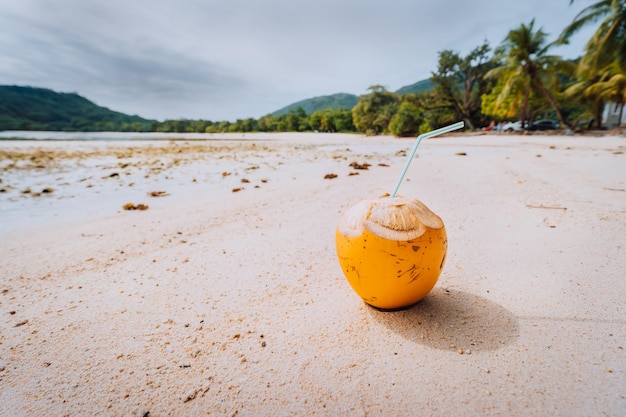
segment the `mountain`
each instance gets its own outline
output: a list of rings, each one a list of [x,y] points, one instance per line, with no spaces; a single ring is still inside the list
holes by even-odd
[[[396,93],[401,95],[411,93],[422,93],[431,91],[434,87],[435,84],[429,79],[424,79],[413,84],[403,87],[396,91]]]
[[[303,100],[289,105],[270,114],[277,116],[287,114],[291,111],[296,111],[300,106],[308,116],[316,111],[323,110],[352,109],[358,102],[358,96],[351,94],[343,93],[333,94],[334,95],[321,96]],[[407,86],[402,87],[395,92],[400,95],[411,93],[422,93],[431,91],[434,87],[434,83],[428,78]]]
[[[0,86],[0,130],[41,130],[64,131],[118,131],[131,130],[138,131],[150,129],[154,121],[135,116],[131,116],[102,107],[75,93],[59,93],[48,89],[31,87],[9,86]]]
[[[277,116],[287,114],[291,111],[296,111],[300,106],[308,116],[318,110],[326,110],[351,109],[358,103],[358,97],[352,94],[340,93],[331,95],[321,96],[307,99],[291,104],[272,113],[272,115]]]
[[[118,112],[102,107],[75,93],[61,93],[45,88],[14,86],[0,86],[0,130],[93,131],[153,131],[163,128],[159,122]],[[294,103],[272,113],[272,115],[283,115],[301,108],[309,115],[320,110],[352,109],[358,102],[358,95],[339,93],[330,95],[311,98]],[[416,93],[430,91],[434,85],[427,79],[401,88],[395,92],[399,94]]]

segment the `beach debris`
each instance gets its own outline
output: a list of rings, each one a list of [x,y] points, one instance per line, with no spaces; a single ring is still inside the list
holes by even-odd
[[[455,155],[460,156],[467,156],[467,153],[465,152],[458,152],[456,153],[455,154]]]
[[[123,209],[128,211],[133,210],[139,210],[141,211],[146,210],[150,207],[148,205],[140,203],[136,205],[132,203],[126,203],[123,207]]]
[[[362,164],[355,161],[356,162],[352,162],[349,166],[357,170],[368,170],[371,165],[372,164],[366,163],[364,163]]]
[[[201,386],[201,388],[193,390],[187,395],[185,397],[183,400],[183,403],[186,403],[195,399],[198,395],[199,394],[202,396],[208,392],[210,388],[211,387],[202,388]]]
[[[383,167],[388,167],[391,165],[384,163],[379,163],[378,166]]]
[[[230,176],[231,174],[230,172],[224,171],[223,171],[221,175],[222,175],[222,177]]]
[[[553,209],[562,210],[566,211],[567,209],[566,207],[558,206],[554,206],[538,205],[526,204],[527,209],[528,208],[543,209]]]
[[[262,179],[261,180],[262,183],[267,183],[269,180],[265,178],[264,178]]]
[[[333,173],[329,173],[324,176],[324,179],[333,179],[338,177],[338,175]]]
[[[148,193],[151,197],[162,197],[167,196],[170,194],[166,191],[152,191]]]
[[[250,183],[250,180],[246,178],[242,178],[241,181],[241,183]]]
[[[353,176],[361,174],[358,172],[353,171],[349,173],[349,176]]]
[[[119,177],[119,173],[115,172],[111,173],[108,177],[110,178]],[[106,178],[105,176],[104,178]]]
[[[27,319],[22,321],[21,321],[14,325],[14,327],[19,327],[24,325],[28,323],[30,321]]]
[[[243,187],[239,187],[237,188],[233,188],[232,191],[234,193],[238,192],[244,189]]]
[[[186,403],[196,398],[196,396],[198,393],[197,389],[196,391],[195,389],[194,391],[187,395],[183,401],[183,403]]]

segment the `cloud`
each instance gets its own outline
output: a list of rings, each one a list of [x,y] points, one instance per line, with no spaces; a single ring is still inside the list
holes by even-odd
[[[0,4],[0,76],[3,83],[30,85],[75,92],[112,109],[158,119],[185,117],[218,120],[260,116],[304,98],[340,92],[364,94],[370,85],[381,84],[392,90],[428,77],[436,67],[438,52],[447,48],[465,54],[487,39],[494,48],[500,43],[508,31],[536,17],[538,25],[555,37],[580,9],[568,7],[567,2],[480,0],[474,2],[410,0],[229,0],[89,0],[22,0]],[[580,42],[569,49],[583,51]]]
[[[202,55],[186,54],[168,47],[166,43],[152,42],[135,42],[118,33],[101,34],[96,31],[82,31],[82,25],[65,27],[57,21],[35,23],[26,18],[21,18],[21,25],[30,27],[30,31],[21,33],[19,40],[21,49],[29,53],[22,55],[14,55],[10,63],[0,67],[2,72],[20,69],[17,79],[23,83],[69,91],[77,91],[93,100],[120,104],[124,111],[129,111],[132,104],[161,106],[166,111],[146,112],[146,117],[165,117],[169,110],[177,107],[172,103],[188,101],[211,100],[218,101],[239,93],[247,86],[247,82],[225,67],[206,59]],[[176,117],[182,117],[186,114],[181,111]],[[49,80],[43,86],[40,80]],[[208,116],[200,111],[196,115]]]

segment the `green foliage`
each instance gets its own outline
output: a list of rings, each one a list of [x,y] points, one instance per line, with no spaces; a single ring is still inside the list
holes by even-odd
[[[272,113],[275,116],[279,116],[289,114],[290,111],[296,111],[299,107],[307,114],[311,114],[321,110],[330,110],[351,109],[358,103],[358,97],[352,94],[338,93],[338,94],[316,97],[300,101],[287,106]]]
[[[402,97],[402,100],[398,110],[392,118],[389,125],[389,130],[391,134],[401,137],[412,136],[417,136],[420,132],[420,126],[425,122],[425,115],[423,110],[416,95],[412,94],[408,94]]]
[[[489,60],[490,45],[485,41],[482,45],[472,50],[467,56],[463,57],[451,50],[444,50],[439,53],[438,70],[432,74],[431,80],[435,86],[432,92],[432,96],[437,106],[447,108],[454,113],[457,120],[463,120],[469,128],[474,129],[481,121],[481,97],[492,84],[483,76],[495,65]]]
[[[354,125],[357,130],[364,133],[377,135],[388,131],[389,122],[396,112],[401,98],[395,93],[390,92],[380,85],[376,85],[369,88],[372,93],[360,96],[358,104],[352,109],[352,113]]]
[[[607,102],[615,103],[620,106],[620,115],[618,118],[618,125],[621,124],[621,114],[626,103],[626,69],[620,66],[618,61],[613,61],[599,72],[595,79],[590,80],[586,83],[581,83],[584,89],[582,91],[583,95],[592,97],[597,101],[602,103]]]
[[[483,94],[481,102],[481,111],[484,116],[500,121],[514,120],[518,118],[522,120],[532,120],[536,118],[536,115],[546,111],[549,106],[548,102],[541,96],[537,94],[534,90],[527,88],[527,84],[520,81],[525,79],[523,77],[517,78],[513,76],[502,76],[497,78],[497,83],[488,94]],[[504,75],[509,72],[503,71]]]
[[[331,110],[331,109],[320,110],[315,112],[309,116],[301,107],[294,109],[285,114],[280,115],[270,114],[266,115],[260,118],[256,126],[258,131],[271,132],[285,132],[292,131],[299,132],[312,131],[335,132],[350,132],[354,131],[354,125],[352,119],[352,114],[350,110],[346,109]]]
[[[154,121],[145,119],[138,116],[130,116],[101,107],[74,93],[57,93],[49,89],[13,86],[0,86],[0,130],[41,130],[64,131],[150,131],[153,127]]]
[[[354,126],[351,110],[339,109],[341,110],[325,110],[317,111],[309,117],[309,125],[311,130],[322,132],[350,132],[354,131]]]
[[[568,71],[570,66],[558,56],[548,55],[548,50],[556,44],[547,42],[547,36],[542,29],[534,30],[534,19],[527,25],[523,24],[518,28],[510,31],[501,45],[496,51],[496,59],[500,66],[488,72],[487,76],[506,80],[497,99],[502,103],[507,97],[519,104],[521,120],[532,120],[530,106],[533,95],[544,97],[552,108],[562,125],[571,127],[570,122],[566,120],[561,107],[557,100],[561,88],[559,74]]]
[[[601,20],[596,31],[586,44],[585,53],[580,63],[579,72],[585,72],[590,75],[598,72],[615,60],[621,68],[626,68],[626,3],[622,0],[601,0],[584,8],[576,17],[573,22],[564,29],[561,35],[560,42],[567,43],[569,38],[583,27]],[[571,0],[570,4],[575,2]]]
[[[418,95],[419,105],[424,111],[424,120],[420,127],[420,134],[451,124],[458,121],[454,112],[448,106],[440,106],[432,93],[430,94],[426,94]]]

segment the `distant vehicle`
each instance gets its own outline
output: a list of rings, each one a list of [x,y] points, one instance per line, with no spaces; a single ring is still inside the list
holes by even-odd
[[[529,129],[530,130],[550,130],[559,129],[560,126],[558,122],[554,120],[550,119],[539,119],[541,120],[534,121],[531,125]]]
[[[522,125],[521,121],[516,121],[518,122],[513,122],[505,123],[505,124],[501,126],[499,130],[506,132],[512,132],[516,131],[516,132],[525,130],[525,129]]]

